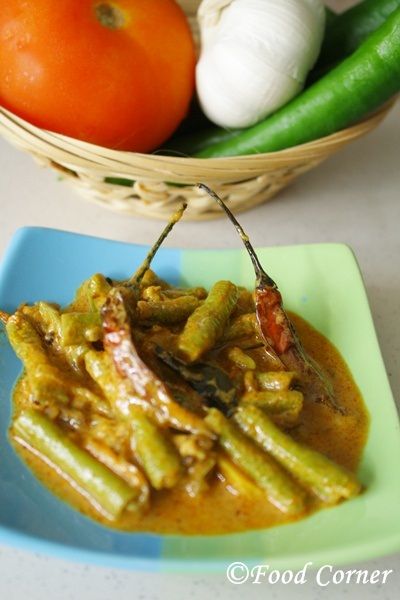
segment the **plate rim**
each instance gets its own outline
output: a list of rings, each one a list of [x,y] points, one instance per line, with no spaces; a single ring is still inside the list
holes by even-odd
[[[155,557],[142,557],[138,555],[126,555],[93,550],[42,538],[12,528],[0,523],[0,542],[10,546],[63,558],[124,568],[136,568],[148,570],[186,571],[219,572],[231,561],[220,557],[203,558],[186,558],[160,555]],[[333,545],[319,552],[318,561],[312,561],[316,566],[335,555],[334,565],[340,565],[354,561],[354,552],[357,551],[359,561],[400,551],[400,530],[362,542],[348,546]],[[14,257],[29,236],[30,232],[62,234],[76,238],[83,238],[109,244],[115,244],[144,249],[151,247],[146,244],[138,244],[47,227],[28,226],[17,229],[8,244],[0,261],[0,283],[5,273],[12,265]],[[361,291],[366,303],[367,313],[375,338],[374,342],[380,364],[378,368],[383,369],[390,393],[392,407],[398,419],[395,401],[389,383],[369,303],[366,289],[355,253],[348,244],[329,242],[328,243],[298,244],[267,247],[267,246],[258,247],[259,250],[280,250],[313,247],[311,248],[325,247],[346,249],[360,276]],[[279,564],[304,565],[311,553],[296,553],[268,559],[268,564],[274,565]],[[198,254],[205,252],[246,252],[239,248],[222,248],[192,249],[168,246],[163,251],[167,250]],[[178,535],[163,535],[138,532],[155,538],[169,539],[183,537]],[[246,564],[260,564],[265,558],[260,554],[259,561],[246,559]],[[215,537],[228,537],[232,535],[246,535],[247,531],[240,534],[223,534]],[[260,534],[266,533],[268,529],[258,530]],[[215,536],[203,536],[208,539]]]

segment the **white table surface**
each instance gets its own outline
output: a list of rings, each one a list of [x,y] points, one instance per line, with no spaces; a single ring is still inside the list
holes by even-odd
[[[272,202],[242,215],[240,219],[256,245],[281,245],[316,242],[345,242],[354,249],[362,270],[384,358],[394,394],[400,407],[400,103],[380,128],[365,138],[351,145],[317,169],[304,176]],[[336,599],[342,593],[353,600],[393,599],[400,598],[400,554],[357,565],[350,568],[394,569],[385,585],[333,585],[323,588],[318,587],[312,576],[304,586],[231,585],[224,576],[195,576],[161,575],[102,568],[68,562],[0,546],[0,599],[65,600],[78,597],[90,600],[149,600],[185,598],[195,600],[209,596],[223,600],[245,594],[249,600],[257,598],[317,598]],[[120,240],[149,244],[161,229],[160,222],[117,215],[82,200],[50,171],[39,169],[30,158],[0,140],[0,258],[16,228],[26,225],[48,226]],[[225,220],[202,223],[185,223],[176,228],[166,245],[194,248],[222,248],[237,247],[240,243]],[[398,469],[398,456],[394,463]]]

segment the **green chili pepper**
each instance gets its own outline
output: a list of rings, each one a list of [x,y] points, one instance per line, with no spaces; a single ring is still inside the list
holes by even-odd
[[[311,141],[331,134],[350,125],[375,110],[399,91],[400,87],[400,9],[396,9],[380,27],[366,39],[356,51],[328,73],[271,116],[258,124],[245,130],[230,132],[218,129],[202,133],[200,138],[183,140],[179,147],[186,153],[205,158],[244,155],[277,151]],[[216,136],[223,140],[215,143]]]
[[[364,0],[328,21],[326,30],[319,58],[314,71],[318,71],[320,69],[333,64],[351,54],[376,30],[380,27],[395,10],[400,7],[400,0]]]

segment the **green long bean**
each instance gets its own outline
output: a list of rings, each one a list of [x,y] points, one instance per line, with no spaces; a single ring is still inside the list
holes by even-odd
[[[30,320],[18,311],[8,319],[6,326],[6,331],[10,342],[17,355],[23,363],[25,368],[31,389],[36,401],[42,404],[56,401],[63,404],[68,402],[69,398],[68,387],[63,381],[63,375],[59,368],[53,364],[43,344],[42,338]]]
[[[44,364],[47,365],[50,361],[42,342],[41,336],[29,319],[18,311],[7,320],[6,327],[8,338],[17,355],[24,364],[26,369],[34,368],[38,365]]]
[[[179,296],[179,297],[172,299],[157,301],[146,301],[140,300],[137,304],[137,314],[140,320],[144,320],[155,321],[164,324],[175,324],[186,320],[194,311],[199,305],[199,300],[193,296]]]
[[[218,281],[211,289],[204,303],[196,309],[188,319],[178,341],[178,346],[185,359],[193,363],[214,346],[217,340],[222,337],[225,328],[229,318],[236,304],[239,292],[236,286],[228,281]]]
[[[142,290],[141,295],[142,300],[158,301],[167,300],[190,296],[197,298],[199,300],[204,300],[207,296],[207,292],[204,287],[182,288],[164,288],[160,285],[149,285]]]
[[[125,418],[129,418],[130,405],[135,402],[140,402],[140,399],[133,393],[133,389],[129,381],[120,377],[116,369],[110,356],[104,352],[100,351],[91,350],[85,354],[85,366],[87,371],[94,381],[98,384],[116,415]]]
[[[263,391],[256,391],[246,392],[242,397],[240,402],[244,405],[254,405],[266,409],[267,412],[273,414],[278,414],[290,410],[294,410],[300,414],[303,404],[303,394],[298,391],[283,390],[281,391],[265,390]]]
[[[296,373],[289,371],[269,371],[267,372],[256,372],[255,377],[258,385],[261,390],[277,391],[281,391],[288,390],[296,376]]]
[[[256,370],[256,363],[253,358],[244,352],[240,347],[234,346],[229,349],[228,354],[229,359],[238,367],[242,369],[252,370]]]
[[[207,423],[219,437],[219,443],[234,462],[238,466],[257,483],[257,485],[265,491],[269,501],[282,512],[293,516],[300,514],[305,510],[303,490],[286,474],[278,464],[240,431],[236,424],[226,418],[216,409],[210,409],[209,413],[205,419]]]
[[[78,446],[55,424],[39,411],[29,410],[19,414],[13,423],[12,434],[16,441],[26,445],[54,468],[58,474],[65,478],[100,512],[110,519],[117,519],[124,510],[131,510],[136,508],[136,500],[140,494],[140,489],[133,489],[87,452]]]
[[[144,399],[137,393],[130,381],[120,375],[117,371],[111,357],[106,352],[90,350],[85,356],[85,364],[87,371],[101,388],[110,404],[118,415],[129,420],[131,407],[137,405],[147,408],[154,412],[161,424],[167,422],[174,428],[195,433],[202,433],[209,436],[210,432],[201,417],[172,400],[161,404],[151,403]]]
[[[172,442],[164,433],[140,408],[136,407],[131,409],[130,414],[130,421],[133,431],[133,449],[141,464],[150,482],[155,489],[171,488],[175,486],[181,475],[182,471],[182,467],[179,454]]]
[[[205,288],[200,286],[189,288],[183,288],[173,287],[162,291],[162,297],[165,299],[171,299],[186,296],[193,296],[199,300],[204,300],[207,296],[207,292]]]
[[[242,314],[237,317],[229,324],[224,333],[223,338],[225,342],[234,340],[238,338],[254,336],[257,331],[257,321],[256,317],[255,312]]]
[[[122,456],[116,453],[104,443],[86,435],[83,440],[83,446],[93,457],[104,465],[125,482],[133,489],[140,491],[137,498],[137,506],[143,508],[148,506],[149,500],[149,485],[143,474],[137,466],[128,461]]]
[[[49,303],[43,302],[39,302],[37,305],[39,311],[41,323],[39,323],[45,331],[46,334],[52,335],[58,351],[62,353],[69,364],[74,368],[80,370],[82,359],[85,353],[89,349],[89,345],[86,340],[77,344],[69,345],[64,344],[62,322],[62,317],[60,311]]]
[[[84,344],[100,340],[102,336],[101,318],[98,312],[69,312],[61,314],[60,318],[61,330],[61,338],[63,346],[67,346],[80,344]]]
[[[224,480],[240,494],[252,499],[259,499],[260,495],[264,494],[263,490],[239,468],[225,452],[221,451],[218,456],[217,461],[217,467]]]
[[[235,419],[242,431],[258,443],[260,447],[271,455],[307,489],[313,493],[322,501],[327,504],[336,504],[342,499],[353,497],[360,492],[361,486],[354,475],[341,466],[337,465],[324,455],[296,441],[290,436],[281,431],[264,412],[255,406],[241,405],[235,413]]]
[[[69,309],[80,312],[94,311],[94,309],[98,309],[102,306],[111,287],[111,285],[104,275],[97,273],[92,276],[83,282],[76,292],[75,297]]]
[[[260,408],[272,419],[274,423],[280,427],[287,428],[292,427],[298,423],[299,417],[303,407],[303,394],[298,391],[291,391],[287,390],[277,391],[268,391],[249,391],[244,394],[240,401],[240,406],[255,406]]]

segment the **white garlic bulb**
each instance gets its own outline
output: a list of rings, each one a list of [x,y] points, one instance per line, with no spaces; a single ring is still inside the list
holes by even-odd
[[[203,0],[199,9],[198,16],[201,34],[201,53],[196,69],[197,92],[203,110],[210,120],[221,126],[229,128],[242,128],[255,124],[287,102],[302,90],[308,73],[318,58],[324,32],[325,20],[325,8],[320,0]]]

